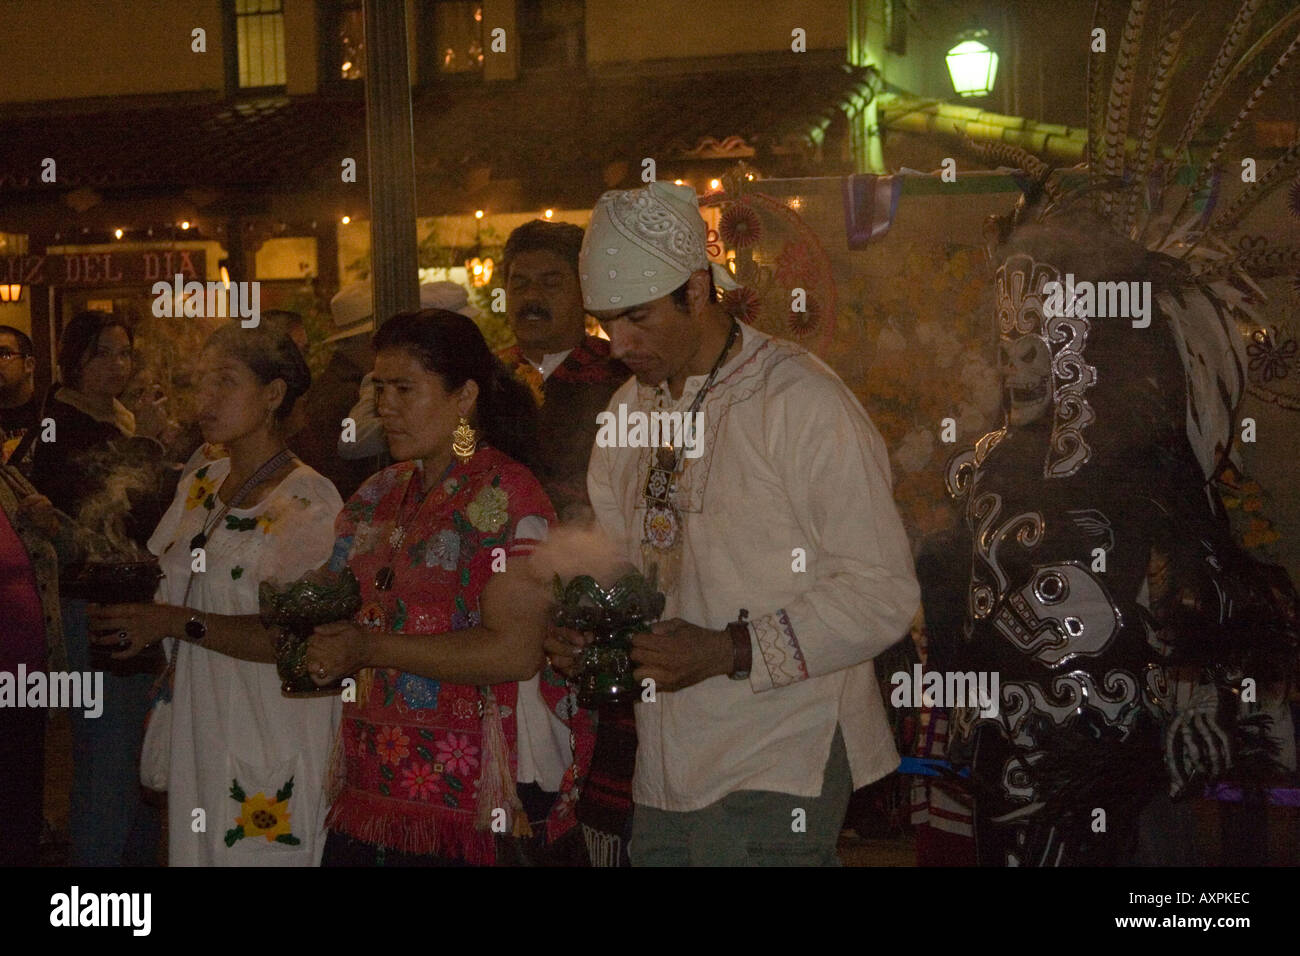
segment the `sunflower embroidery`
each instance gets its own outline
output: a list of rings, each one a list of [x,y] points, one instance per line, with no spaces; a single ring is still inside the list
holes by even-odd
[[[227,846],[231,847],[241,839],[262,836],[269,842],[276,842],[288,845],[299,845],[301,841],[291,833],[288,805],[293,789],[292,776],[276,793],[273,801],[260,792],[249,798],[236,779],[232,779],[230,797],[241,805],[241,813],[235,819],[236,826],[226,832],[224,839]]]
[[[482,489],[475,499],[466,508],[466,515],[474,528],[482,532],[493,533],[499,530],[508,520],[508,497],[505,491],[493,485]]]
[[[190,510],[201,505],[209,510],[213,508],[215,494],[217,487],[215,483],[209,480],[207,476],[209,469],[205,466],[196,472],[188,492],[186,500],[186,510]]]

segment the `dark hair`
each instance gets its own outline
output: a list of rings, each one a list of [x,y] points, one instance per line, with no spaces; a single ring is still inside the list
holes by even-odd
[[[514,377],[492,353],[476,324],[464,315],[441,309],[426,309],[398,314],[382,325],[373,338],[373,350],[403,349],[415,357],[426,370],[439,376],[448,391],[458,389],[471,379],[477,382],[476,425],[486,442],[527,467],[534,465],[538,409],[529,389]]]
[[[678,312],[689,313],[688,288],[690,280],[689,278],[669,294]],[[709,288],[707,302],[714,302],[719,300],[718,291],[715,285],[711,269],[706,269],[708,276]]]
[[[299,327],[305,328],[305,323],[302,315],[295,311],[282,309],[261,310],[260,315],[263,320],[270,318],[283,321],[289,331]]]
[[[75,389],[80,389],[82,380],[82,367],[86,360],[87,354],[96,348],[102,334],[110,328],[121,327],[126,333],[130,344],[134,348],[134,334],[130,325],[123,319],[102,311],[88,310],[74,314],[61,334],[58,349],[58,363],[63,383]]]
[[[284,399],[274,413],[277,422],[282,422],[289,416],[298,398],[306,392],[311,383],[311,374],[304,358],[289,335],[290,325],[284,318],[269,311],[261,314],[259,324],[251,328],[244,328],[240,320],[231,320],[215,330],[205,343],[205,347],[218,347],[249,368],[261,384],[266,385],[277,379],[283,380],[286,387]]]
[[[19,351],[25,356],[32,356],[34,352],[33,342],[27,334],[18,329],[8,325],[0,325],[0,334],[6,334],[14,337],[18,344]]]
[[[577,276],[579,256],[584,236],[583,228],[574,224],[536,219],[515,228],[508,237],[503,251],[501,271],[504,278],[508,281],[511,264],[518,255],[529,251],[542,250],[552,252],[564,260]]]

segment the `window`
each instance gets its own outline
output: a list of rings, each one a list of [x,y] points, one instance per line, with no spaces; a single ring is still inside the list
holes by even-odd
[[[228,45],[227,69],[231,73],[236,89],[252,89],[270,87],[283,87],[286,83],[283,14],[283,0],[234,0],[233,4],[228,2],[228,23],[234,42]]]
[[[889,52],[901,55],[906,55],[907,25],[907,19],[908,13],[905,0],[887,0],[884,5],[885,49]]]
[[[364,89],[366,65],[363,0],[323,0],[319,3],[317,27],[319,84],[322,89],[338,93],[361,93]]]
[[[555,70],[581,68],[585,58],[585,0],[519,0],[516,7],[520,40],[520,65],[522,70]]]
[[[365,75],[364,19],[361,0],[345,0],[339,5],[332,38],[334,78],[342,80],[363,80]]]
[[[440,75],[482,73],[484,57],[484,36],[482,3],[477,0],[427,0],[421,6],[421,48],[423,52],[422,75],[430,77]]]

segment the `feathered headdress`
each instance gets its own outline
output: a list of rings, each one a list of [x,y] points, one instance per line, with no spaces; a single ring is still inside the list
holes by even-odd
[[[1067,192],[1057,170],[1019,146],[966,143],[983,161],[1022,170],[1024,196],[1012,214],[989,221],[990,249],[1005,245],[1022,225],[1059,222],[1065,213],[1098,221],[1112,234],[1146,250],[1160,308],[1175,339],[1187,381],[1187,437],[1207,478],[1217,473],[1228,460],[1245,383],[1243,343],[1237,326],[1258,327],[1253,305],[1264,297],[1256,280],[1300,271],[1300,247],[1288,243],[1249,247],[1233,243],[1233,231],[1253,209],[1300,165],[1299,139],[1229,203],[1217,209],[1219,162],[1278,77],[1300,58],[1300,7],[1292,10],[1269,27],[1252,29],[1261,0],[1242,0],[1226,27],[1218,50],[1179,129],[1167,122],[1171,89],[1189,86],[1183,43],[1193,30],[1214,29],[1215,8],[1182,0],[1131,0],[1125,13],[1109,0],[1096,0],[1093,28],[1109,32],[1123,19],[1118,48],[1088,54],[1086,182]],[[1242,72],[1268,55],[1276,58],[1191,175],[1178,175],[1191,145],[1212,117],[1225,119],[1221,101]]]

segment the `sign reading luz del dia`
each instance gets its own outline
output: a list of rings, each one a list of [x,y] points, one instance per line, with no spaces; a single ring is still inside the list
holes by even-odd
[[[101,252],[10,256],[0,257],[0,284],[17,284],[41,286],[90,287],[118,284],[143,284],[162,280],[171,281],[178,273],[186,280],[205,280],[206,251],[199,249],[160,249]]]

